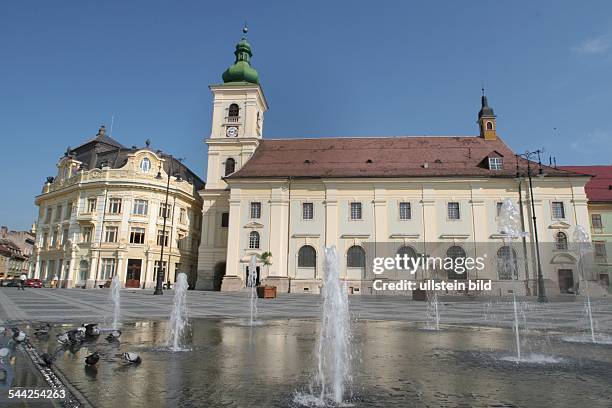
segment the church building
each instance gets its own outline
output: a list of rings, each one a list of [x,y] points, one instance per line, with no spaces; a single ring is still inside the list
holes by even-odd
[[[548,295],[571,292],[580,279],[576,256],[571,251],[572,233],[577,225],[588,226],[587,198],[583,187],[590,177],[517,157],[497,132],[496,116],[483,93],[477,118],[478,134],[471,136],[410,136],[289,139],[265,139],[264,120],[268,106],[257,71],[251,66],[252,50],[245,34],[235,47],[235,62],[222,75],[223,83],[210,86],[213,98],[211,134],[206,141],[208,148],[207,181],[200,193],[203,202],[202,235],[199,250],[196,289],[234,291],[246,287],[248,273],[256,273],[258,283],[277,286],[279,292],[318,293],[322,282],[324,248],[335,244],[340,258],[340,275],[354,294],[374,294],[370,259],[376,252],[395,251],[412,255],[466,257],[483,256],[484,244],[493,249],[486,252],[487,268],[459,276],[454,270],[431,271],[416,278],[453,279],[492,279],[494,294],[536,294],[537,256],[532,208],[535,212],[542,270]],[[510,246],[499,230],[499,215],[502,202],[510,198],[519,209],[526,236]],[[254,254],[259,261],[256,271],[249,271],[248,264]],[[528,183],[528,170],[532,173],[532,193]]]

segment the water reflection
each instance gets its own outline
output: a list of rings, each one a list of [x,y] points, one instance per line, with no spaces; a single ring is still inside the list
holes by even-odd
[[[194,407],[292,407],[294,392],[305,390],[317,366],[312,352],[318,331],[317,320],[289,320],[267,321],[265,326],[256,328],[244,327],[231,320],[193,319],[191,338],[186,342],[193,350],[189,352],[173,353],[164,350],[167,328],[165,322],[146,322],[124,325],[119,348],[101,339],[93,343],[84,343],[81,349],[59,353],[56,363],[73,385],[98,407],[128,406],[133,407]],[[360,321],[353,324],[354,359],[353,402],[357,407],[456,406],[485,407],[489,406],[560,407],[585,406],[584,389],[588,383],[589,407],[608,407],[612,405],[608,382],[612,375],[612,354],[609,347],[565,343],[553,336],[546,341],[546,354],[562,357],[563,365],[517,365],[500,359],[514,354],[513,336],[510,329],[459,327],[446,326],[443,331],[427,332],[407,323],[393,322]],[[144,359],[139,366],[124,366],[113,355],[126,351],[135,351]],[[84,357],[96,350],[100,352],[102,358],[95,371],[85,368]],[[50,340],[34,340],[42,353],[56,349],[55,333],[51,333]],[[540,333],[531,332],[535,340],[544,336]],[[541,381],[547,378],[546,387]]]

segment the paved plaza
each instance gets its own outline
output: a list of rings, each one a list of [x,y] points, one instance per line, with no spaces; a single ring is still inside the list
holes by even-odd
[[[108,322],[112,313],[108,289],[83,290],[79,289],[27,289],[23,291],[10,288],[0,288],[0,320],[13,323],[46,321],[51,322]],[[511,326],[514,318],[511,298],[483,298],[477,301],[458,300],[454,301],[442,300],[439,305],[441,324]],[[350,310],[354,319],[424,322],[428,320],[428,302],[414,301],[404,296],[350,296]],[[520,310],[524,312],[527,324],[532,328],[569,330],[586,329],[587,325],[584,300],[580,298],[570,301],[537,304],[533,298],[520,303]],[[189,291],[187,295],[189,314],[191,318],[247,318],[249,314],[249,291],[225,292]],[[163,296],[154,296],[150,290],[134,290],[126,289],[121,291],[121,317],[123,321],[153,320],[168,318],[172,307],[173,291],[166,291]],[[320,312],[320,295],[283,294],[275,299],[258,299],[258,315],[260,319],[317,318]],[[599,331],[612,333],[612,301],[604,299],[593,301],[593,315],[597,322]]]

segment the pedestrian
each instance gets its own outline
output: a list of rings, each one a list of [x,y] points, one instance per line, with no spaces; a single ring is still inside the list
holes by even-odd
[[[25,290],[25,285],[27,277],[25,273],[20,274],[19,287],[18,289]]]
[[[58,288],[59,280],[59,278],[57,274],[55,274],[52,280],[52,288]]]

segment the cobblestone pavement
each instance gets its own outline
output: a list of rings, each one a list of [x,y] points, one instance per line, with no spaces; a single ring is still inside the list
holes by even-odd
[[[23,291],[5,287],[0,289],[0,320],[13,323],[37,321],[62,322],[110,322],[112,310],[108,289],[27,289]],[[514,317],[511,299],[492,298],[491,300],[473,301],[441,301],[439,307],[441,324],[511,326]],[[428,320],[428,306],[426,302],[415,301],[403,296],[350,296],[350,307],[353,318],[358,319],[423,322]],[[519,302],[519,309],[524,316],[528,326],[533,328],[569,330],[582,330],[588,327],[583,299],[577,299],[572,302],[553,302],[541,305],[530,300]],[[249,314],[249,292],[218,292],[188,291],[188,305],[190,317],[246,318]],[[121,317],[124,321],[147,320],[167,318],[172,307],[173,291],[166,291],[163,296],[153,296],[151,290],[137,290],[123,289],[121,293]],[[319,314],[320,296],[308,294],[283,294],[274,300],[258,300],[259,319],[316,318]],[[605,299],[593,301],[593,316],[598,326],[598,331],[612,333],[612,301]]]

